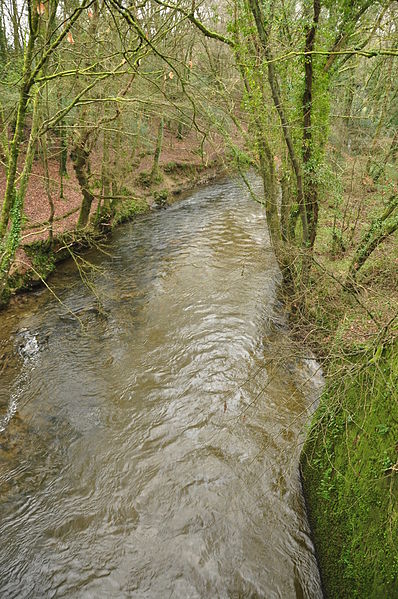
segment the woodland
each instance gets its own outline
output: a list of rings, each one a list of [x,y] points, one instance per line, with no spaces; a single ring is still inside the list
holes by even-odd
[[[312,349],[324,370],[326,385],[308,433],[301,460],[303,485],[326,597],[398,597],[398,376],[397,339],[398,321],[398,1],[343,0],[51,0],[0,0],[0,305],[7,306],[19,293],[47,280],[61,258],[72,256],[79,268],[85,269],[84,248],[95,246],[121,223],[173,202],[184,189],[219,175],[234,174],[264,210],[270,240],[282,275],[281,293],[294,339]],[[252,187],[252,171],[262,180],[262,192]]]

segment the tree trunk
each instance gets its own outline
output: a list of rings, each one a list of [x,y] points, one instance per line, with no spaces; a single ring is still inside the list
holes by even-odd
[[[36,88],[33,103],[32,127],[25,159],[24,168],[21,175],[19,188],[15,193],[15,197],[11,212],[11,222],[10,231],[5,244],[4,250],[0,258],[0,298],[6,285],[8,274],[20,242],[24,202],[26,195],[27,187],[32,168],[35,152],[35,145],[38,126],[38,110],[39,94]]]
[[[100,217],[100,211],[110,214],[111,208],[110,200],[111,188],[110,165],[110,133],[104,129],[103,136],[103,150],[101,171],[101,175],[102,185],[101,184],[103,198],[102,203],[102,209],[100,209],[100,200],[98,203],[98,213]]]
[[[12,0],[11,4],[12,8],[11,18],[12,22],[13,39],[14,51],[17,56],[21,53],[21,46],[20,42],[19,29],[20,21],[18,13],[18,8],[16,0]]]
[[[157,138],[154,155],[154,159],[150,177],[151,182],[154,183],[159,177],[159,162],[162,149],[163,140],[164,124],[164,119],[162,116],[160,119],[158,130]]]
[[[55,208],[52,196],[51,187],[50,177],[49,173],[48,152],[47,134],[44,134],[41,139],[41,144],[43,157],[44,177],[45,186],[47,197],[49,204],[50,212],[48,221],[49,225],[49,239],[52,244],[53,238],[53,224],[55,213]]]
[[[358,273],[372,253],[386,238],[398,230],[398,214],[394,213],[398,207],[398,195],[391,197],[389,203],[381,216],[377,219],[373,220],[367,232],[361,241],[352,260],[347,277],[346,284],[352,287]]]
[[[89,161],[89,152],[84,148],[84,143],[80,140],[73,149],[71,153],[71,157],[76,176],[82,192],[83,198],[78,219],[77,228],[81,229],[87,226],[89,218],[91,207],[94,200],[94,196],[90,190],[89,181],[90,172]]]
[[[68,152],[64,118],[59,123],[59,133],[58,137],[59,141],[59,165],[60,187],[60,198],[63,199],[64,197],[64,178],[67,173],[67,162]],[[62,99],[58,93],[58,100],[61,107],[62,105]]]
[[[249,5],[256,24],[259,37],[267,63],[268,80],[270,85],[272,98],[280,119],[282,128],[283,135],[296,178],[298,202],[300,210],[303,232],[303,245],[306,246],[309,240],[309,234],[307,212],[307,208],[305,204],[305,198],[302,171],[294,146],[290,132],[290,128],[283,104],[278,80],[268,42],[268,35],[264,25],[265,21],[258,0],[249,0]]]
[[[307,212],[308,226],[308,241],[311,249],[314,244],[316,236],[318,219],[318,193],[316,179],[316,173],[313,172],[314,167],[313,163],[313,147],[312,124],[312,106],[313,98],[312,94],[313,86],[313,57],[312,53],[314,49],[316,32],[320,14],[320,0],[314,0],[313,5],[313,20],[311,26],[307,28],[305,48],[305,52],[309,54],[304,57],[305,82],[302,102],[303,116],[303,162],[304,182],[305,204]]]
[[[10,146],[9,160],[7,166],[7,176],[5,193],[2,208],[0,220],[0,240],[3,239],[6,233],[12,208],[16,194],[15,185],[20,147],[22,141],[31,84],[31,75],[33,51],[37,34],[37,15],[34,10],[32,18],[32,29],[30,32],[28,43],[24,57],[22,85],[20,90],[15,128],[12,140]]]

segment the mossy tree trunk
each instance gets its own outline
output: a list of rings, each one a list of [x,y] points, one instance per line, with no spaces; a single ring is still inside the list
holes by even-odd
[[[291,133],[291,129],[282,98],[281,90],[270,47],[268,32],[266,26],[266,20],[262,12],[261,3],[257,0],[247,0],[254,19],[259,38],[267,64],[267,73],[272,97],[275,108],[279,116],[283,136],[296,179],[297,191],[297,197],[300,210],[302,224],[303,246],[306,247],[310,242],[308,218],[304,189],[304,185],[302,167],[294,145]]]
[[[390,199],[384,211],[379,218],[374,219],[366,233],[359,244],[353,258],[349,269],[346,283],[349,287],[354,284],[358,273],[375,249],[388,237],[398,230],[398,195],[394,195]]]
[[[154,154],[153,164],[151,172],[150,177],[152,183],[156,181],[159,177],[160,172],[159,167],[160,156],[161,154],[163,142],[164,132],[164,119],[165,118],[161,117],[159,123],[156,144]]]
[[[55,212],[55,207],[52,195],[50,176],[49,169],[48,149],[48,145],[47,134],[45,134],[40,138],[42,152],[44,172],[44,180],[45,188],[50,210],[48,222],[49,224],[49,240],[52,244],[53,238],[53,227]]]
[[[35,44],[38,34],[38,16],[35,10],[31,10],[31,3],[28,3],[29,9],[29,20],[30,28],[27,46],[24,55],[23,74],[21,88],[20,88],[15,128],[8,157],[6,186],[0,220],[0,241],[5,236],[9,222],[11,212],[16,196],[16,188],[15,188],[19,155],[22,140],[28,105],[30,97],[30,91],[33,83],[31,79],[33,54]]]
[[[64,177],[67,176],[67,168],[68,150],[65,123],[63,118],[59,123],[59,132],[58,136],[59,142],[59,165],[60,187],[60,198],[63,199],[64,197]],[[59,102],[62,107],[62,97],[58,93]]]
[[[102,210],[103,214],[110,213],[111,209],[110,199],[111,191],[110,159],[110,145],[111,141],[110,136],[110,132],[105,129],[103,133],[103,148],[101,168],[101,178],[102,200],[102,208],[100,200],[98,203],[98,208],[97,213],[99,217]]]
[[[18,4],[16,0],[11,0],[11,9],[10,13],[12,25],[13,43],[15,55],[19,56],[21,52],[20,29],[20,17],[18,11]]]
[[[305,78],[304,91],[302,100],[303,122],[303,162],[305,205],[307,215],[308,229],[308,242],[311,249],[314,245],[317,231],[319,206],[318,201],[317,176],[315,170],[317,167],[314,157],[314,143],[312,125],[313,99],[313,87],[314,69],[312,52],[314,52],[316,32],[319,20],[321,5],[320,0],[313,0],[313,7],[312,22],[307,28],[306,33],[305,52],[309,53],[304,59],[304,68]]]
[[[78,219],[77,228],[81,229],[87,226],[92,204],[95,198],[90,188],[90,164],[89,159],[90,153],[86,146],[85,139],[80,138],[74,147],[71,153],[71,157],[76,176],[82,193],[83,198]]]
[[[0,219],[0,241],[5,237],[11,213],[16,197],[16,181],[18,162],[31,91],[49,59],[67,35],[73,24],[77,21],[83,10],[87,7],[90,0],[83,0],[82,4],[77,8],[61,30],[56,38],[52,41],[51,21],[40,11],[34,2],[27,2],[29,31],[27,44],[25,49],[22,73],[22,81],[19,94],[15,124],[8,154],[6,186]],[[44,23],[47,18],[46,43],[41,46],[41,53],[35,48],[40,32],[41,23]],[[51,10],[50,19],[56,16],[57,2],[49,3]]]
[[[22,224],[23,207],[30,175],[32,168],[35,152],[35,145],[39,119],[38,113],[39,97],[39,90],[36,88],[33,100],[33,104],[32,127],[25,159],[24,167],[20,179],[19,189],[15,191],[15,196],[11,211],[11,225],[0,255],[0,299],[7,284],[7,279],[9,271],[20,243]]]

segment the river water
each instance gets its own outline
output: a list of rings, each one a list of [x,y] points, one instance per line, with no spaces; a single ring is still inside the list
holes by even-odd
[[[316,363],[296,356],[276,294],[279,274],[268,240],[264,214],[235,180],[226,180],[199,189],[165,211],[155,212],[121,228],[104,249],[84,256],[94,267],[78,262],[84,283],[72,261],[61,266],[48,289],[32,294],[0,315],[0,597],[9,598],[77,597],[82,598],[322,598],[318,571],[302,498],[298,472],[298,458],[304,430],[320,387]]]

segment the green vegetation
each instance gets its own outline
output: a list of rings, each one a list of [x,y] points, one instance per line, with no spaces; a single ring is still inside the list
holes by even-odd
[[[159,174],[157,174],[155,178],[151,178],[151,173],[146,171],[143,171],[138,175],[137,180],[138,185],[142,186],[143,187],[148,188],[153,184],[157,185],[156,184],[161,182],[163,177]]]
[[[31,259],[33,267],[39,277],[45,279],[55,269],[55,255],[53,251],[53,244],[47,240],[43,241],[34,242],[28,246],[26,248],[25,252]]]
[[[155,191],[153,195],[156,206],[160,208],[165,207],[167,204],[169,196],[169,192],[168,189],[161,189],[163,190]]]
[[[112,227],[115,227],[119,224],[133,219],[137,215],[141,214],[148,210],[148,207],[146,203],[133,199],[126,199],[119,203],[118,208],[113,218],[112,223]]]
[[[296,332],[323,362],[327,385],[306,448],[303,466],[305,487],[324,577],[331,597],[392,597],[397,593],[396,520],[396,398],[392,386],[396,379],[398,281],[397,242],[398,220],[398,5],[390,0],[302,0],[221,0],[155,0],[131,1],[67,0],[29,1],[0,0],[0,170],[3,195],[0,205],[0,306],[6,304],[13,292],[45,278],[54,270],[55,262],[77,248],[85,248],[119,224],[152,207],[160,208],[210,166],[220,167],[224,161],[231,170],[238,171],[252,198],[264,207],[270,240],[283,276],[283,292]],[[250,168],[261,178],[261,187],[251,185]]]
[[[380,344],[375,351],[363,350],[343,364],[339,362],[334,365],[336,370],[320,400],[302,456],[302,475],[311,524],[327,597],[381,599],[398,597],[398,364],[397,342],[383,348]],[[344,378],[339,377],[339,368],[343,368]]]

